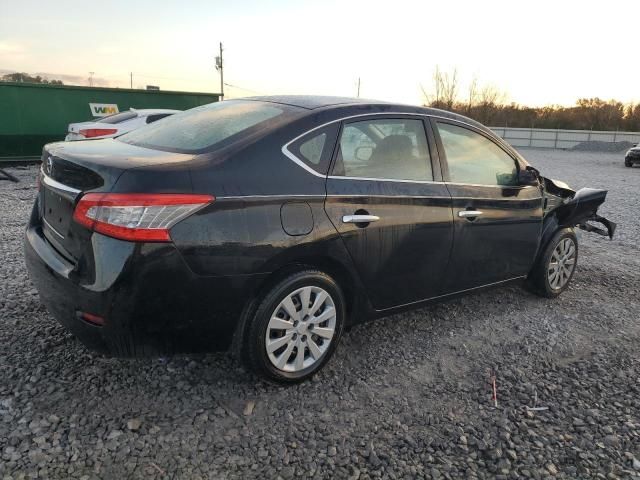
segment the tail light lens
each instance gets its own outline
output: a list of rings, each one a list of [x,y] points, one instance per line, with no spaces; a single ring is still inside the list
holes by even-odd
[[[110,194],[91,193],[83,196],[76,206],[73,217],[75,221],[93,231],[122,240],[148,242],[170,242],[169,229],[177,223],[215,200],[214,196],[204,195],[176,194]]]
[[[83,129],[79,130],[79,134],[86,138],[90,138],[109,135],[115,134],[119,130],[111,128],[106,129]]]

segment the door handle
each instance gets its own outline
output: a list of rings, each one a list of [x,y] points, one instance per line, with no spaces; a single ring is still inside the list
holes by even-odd
[[[458,212],[458,216],[462,218],[475,218],[483,214],[483,212],[482,211],[474,210],[463,210]]]
[[[373,215],[357,215],[345,215],[341,218],[343,223],[369,223],[379,221],[380,217]]]

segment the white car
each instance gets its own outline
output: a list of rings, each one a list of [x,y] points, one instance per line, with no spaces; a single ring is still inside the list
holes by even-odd
[[[142,109],[138,110],[132,109],[92,121],[68,124],[68,133],[64,141],[110,138],[120,135],[179,112],[179,110],[161,109]]]

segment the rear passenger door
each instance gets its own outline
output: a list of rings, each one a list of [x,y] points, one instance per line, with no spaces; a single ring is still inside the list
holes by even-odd
[[[419,116],[378,116],[361,117],[343,122],[330,173],[327,180],[326,212],[339,233],[356,267],[375,309],[381,310],[426,299],[438,295],[442,287],[441,276],[445,274],[452,242],[452,214],[449,195],[442,180],[430,126]]]
[[[450,293],[527,275],[531,267],[536,253],[542,225],[543,202],[539,186],[525,186],[518,183],[519,165],[516,158],[484,132],[469,125],[451,120],[432,119],[444,176],[452,199],[454,219],[454,246],[447,274],[444,283],[446,292]]]

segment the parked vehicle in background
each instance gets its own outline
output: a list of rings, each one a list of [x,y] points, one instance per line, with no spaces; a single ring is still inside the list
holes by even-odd
[[[231,347],[250,368],[273,381],[294,382],[310,377],[330,359],[344,329],[360,322],[508,282],[526,280],[531,289],[543,297],[558,297],[569,285],[579,258],[575,227],[612,237],[616,225],[596,214],[608,192],[586,188],[576,192],[562,182],[542,177],[520,154],[484,126],[468,118],[440,110],[353,99],[289,96],[231,100],[199,107],[114,139],[86,142],[48,144],[44,149],[40,188],[26,232],[25,247],[27,267],[44,303],[53,315],[92,348],[116,355],[206,351]]]
[[[636,144],[635,146],[631,148],[626,152],[625,159],[625,167],[631,167],[636,163],[640,164],[640,144]]]
[[[179,110],[163,109],[139,109],[133,109],[108,116],[96,120],[69,124],[68,131],[65,141],[110,138],[129,132],[138,128],[179,112]]]

